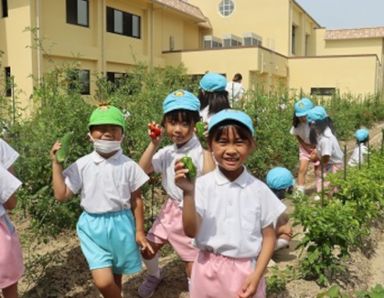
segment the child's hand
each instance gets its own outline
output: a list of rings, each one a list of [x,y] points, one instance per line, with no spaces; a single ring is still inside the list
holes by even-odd
[[[311,161],[315,162],[316,161],[318,160],[317,150],[315,149],[313,149],[310,154],[310,157]]]
[[[61,143],[58,141],[56,141],[52,147],[50,153],[50,157],[53,163],[54,162],[58,162],[56,157],[56,153],[61,147]]]
[[[136,235],[136,241],[139,246],[141,251],[143,251],[147,250],[153,255],[154,255],[154,251],[152,247],[146,238],[144,232],[137,232]]]
[[[175,164],[175,181],[176,185],[184,191],[193,191],[194,187],[194,179],[190,180],[187,176],[188,170],[185,166],[181,161],[182,160],[178,160]]]
[[[254,296],[257,291],[258,286],[260,279],[260,277],[256,276],[255,273],[253,273],[249,275],[243,284],[242,288],[239,293],[237,297],[238,298],[250,298]]]
[[[159,124],[155,123],[157,122],[151,121],[153,122],[148,123],[148,136],[151,138],[152,142],[156,144],[156,145],[160,143],[162,135],[162,129]]]

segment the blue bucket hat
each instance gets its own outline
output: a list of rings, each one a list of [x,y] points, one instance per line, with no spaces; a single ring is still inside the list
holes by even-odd
[[[180,110],[178,109],[193,111],[200,111],[200,102],[198,98],[194,95],[186,90],[181,90],[181,89],[173,92],[168,95],[165,99],[163,103],[163,113],[165,114],[174,110]]]
[[[272,189],[278,189],[276,190],[286,189],[294,185],[295,181],[291,172],[287,169],[283,167],[275,167],[268,172],[266,178],[266,182],[268,186]]]
[[[362,129],[358,129],[355,133],[355,137],[357,141],[362,142],[368,139],[369,133],[369,131],[367,129],[363,128]]]
[[[252,120],[247,114],[241,111],[232,109],[225,109],[213,115],[210,120],[208,124],[208,133],[212,128],[213,127],[221,122],[228,120],[232,120],[240,123],[247,127],[254,136],[254,132],[255,133],[253,125]]]
[[[294,104],[295,116],[297,117],[301,117],[306,116],[308,111],[314,107],[314,105],[312,101],[308,98],[304,97]]]
[[[325,109],[321,106],[315,106],[315,107],[311,109],[307,112],[306,119],[307,117],[307,122],[310,123],[317,121],[322,120],[328,117],[328,115]]]
[[[225,91],[227,83],[227,81],[225,77],[224,76],[217,73],[211,72],[209,72],[204,75],[200,81],[199,85],[201,89],[208,92]]]

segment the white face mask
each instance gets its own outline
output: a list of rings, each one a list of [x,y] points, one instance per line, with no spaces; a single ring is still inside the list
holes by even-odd
[[[120,150],[121,148],[121,143],[122,139],[119,141],[115,141],[96,139],[98,140],[93,139],[89,133],[89,136],[91,140],[93,143],[94,150],[99,153],[109,154],[109,153]]]

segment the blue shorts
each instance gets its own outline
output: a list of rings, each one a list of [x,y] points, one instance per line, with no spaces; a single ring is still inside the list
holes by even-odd
[[[105,268],[112,268],[113,274],[132,274],[140,271],[142,267],[140,253],[136,240],[135,225],[134,218],[130,209],[102,214],[91,214],[84,211],[79,218],[77,225],[77,232],[80,242],[81,249],[88,263],[90,270]]]

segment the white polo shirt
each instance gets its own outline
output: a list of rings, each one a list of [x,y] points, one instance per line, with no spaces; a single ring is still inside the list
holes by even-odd
[[[359,144],[359,145],[355,147],[353,152],[348,162],[348,165],[353,166],[358,166],[359,164],[359,151],[360,153],[360,164],[363,164],[364,162],[364,158],[368,153],[368,147],[366,146],[362,143]],[[360,146],[360,150],[359,148]]]
[[[161,149],[153,156],[152,163],[153,168],[156,173],[161,173],[162,177],[162,185],[169,197],[178,202],[179,206],[181,206],[183,198],[183,193],[181,189],[176,186],[175,181],[175,173],[174,169],[176,160],[182,159],[181,158],[186,155],[192,158],[192,160],[197,169],[197,176],[201,175],[203,171],[204,158],[203,157],[203,149],[197,137],[194,135],[185,145],[178,149],[176,145],[169,145]]]
[[[332,164],[342,164],[343,162],[343,157],[344,155],[340,147],[336,138],[332,133],[331,128],[327,127],[322,134],[318,136],[317,141],[318,143],[316,148],[319,157],[328,156],[330,157],[329,163]]]
[[[286,208],[269,188],[262,182],[250,174],[245,167],[243,173],[234,181],[229,181],[221,172],[218,168],[197,179],[196,184],[195,198],[196,208],[202,219],[200,229],[195,239],[196,246],[202,250],[206,250],[226,256],[234,258],[250,258],[257,257],[260,252],[262,244],[262,229],[275,222],[280,215],[284,212]]]
[[[299,136],[306,144],[310,144],[309,136],[310,132],[310,128],[308,124],[300,122],[297,126],[297,127],[292,126],[290,132],[290,134],[297,136]]]
[[[0,217],[3,216],[6,212],[5,207],[4,209],[3,204],[7,202],[11,195],[15,193],[22,183],[5,168],[1,166],[0,167]]]
[[[81,158],[64,170],[65,183],[74,194],[81,192],[81,206],[87,213],[104,213],[118,211],[131,208],[131,193],[135,191],[143,185],[149,178],[137,163],[123,154],[121,150],[107,160],[101,156],[95,151]]]
[[[0,138],[0,163],[3,167],[7,169],[16,161],[19,156],[19,154],[9,145],[4,140]]]

